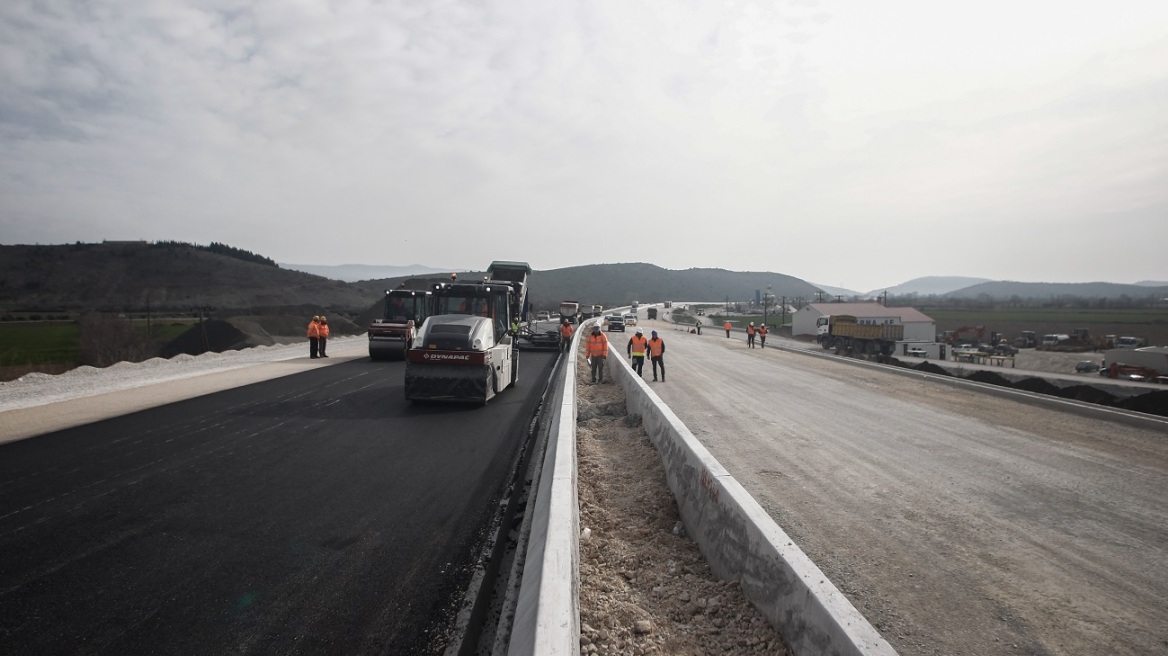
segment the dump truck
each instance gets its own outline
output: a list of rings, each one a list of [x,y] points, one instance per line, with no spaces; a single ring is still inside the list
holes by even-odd
[[[560,305],[560,315],[561,319],[568,319],[570,323],[577,324],[581,322],[580,303],[576,301],[562,301]]]
[[[372,360],[402,360],[416,334],[416,330],[430,313],[430,303],[431,293],[427,290],[417,290],[400,287],[393,290],[386,290],[383,317],[371,322],[367,330],[369,354]]]
[[[647,309],[647,319],[652,320],[657,320],[658,311],[656,307],[651,307]]]
[[[817,340],[824,349],[835,349],[837,353],[847,353],[873,355],[891,355],[895,350],[896,343],[903,339],[904,326],[894,319],[867,319],[862,321],[851,315],[830,315],[817,319]]]
[[[404,394],[408,401],[465,401],[485,405],[491,398],[518,381],[519,339],[511,325],[521,314],[526,296],[526,275],[521,275],[525,263],[495,262],[484,280],[471,282],[452,281],[436,283],[431,288],[431,313],[422,324],[406,355]]]

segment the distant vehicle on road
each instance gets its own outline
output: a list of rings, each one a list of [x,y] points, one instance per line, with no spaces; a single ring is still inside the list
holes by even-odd
[[[539,311],[536,317],[537,321],[545,321],[550,320],[550,313],[547,311]]]
[[[632,313],[626,313],[623,318],[626,326],[635,326],[637,323],[637,315]]]
[[[619,315],[610,315],[605,318],[605,324],[609,332],[619,331],[621,332],[625,332],[625,323],[623,317]]]
[[[1100,371],[1101,366],[1098,362],[1092,361],[1080,361],[1075,366],[1075,371],[1078,373],[1086,373]]]

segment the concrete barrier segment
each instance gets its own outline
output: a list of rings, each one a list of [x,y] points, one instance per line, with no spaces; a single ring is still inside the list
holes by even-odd
[[[576,456],[576,351],[578,344],[579,329],[574,335],[561,372],[564,377],[561,396],[555,403],[549,438],[536,491],[534,512],[508,650],[509,656],[577,656],[579,652],[580,620],[579,594],[579,513]]]
[[[897,654],[891,646],[797,546],[738,482],[730,476],[673,412],[627,364],[623,356],[612,349],[609,358],[611,376],[625,389],[627,411],[641,416],[647,433],[660,454],[687,533],[694,539],[717,577],[738,582],[745,596],[784,637],[796,655],[889,656]]]

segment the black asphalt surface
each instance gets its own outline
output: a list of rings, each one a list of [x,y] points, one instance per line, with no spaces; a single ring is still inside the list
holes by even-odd
[[[551,370],[555,353],[524,352],[519,385],[504,391],[485,406],[411,405],[402,399],[403,364],[356,360],[0,446],[0,654],[441,654],[518,452]]]

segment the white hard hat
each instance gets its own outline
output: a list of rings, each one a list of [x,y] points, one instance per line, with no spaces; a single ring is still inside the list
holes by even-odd
[[[638,327],[636,331],[636,334],[641,335],[643,334],[643,328]]]

